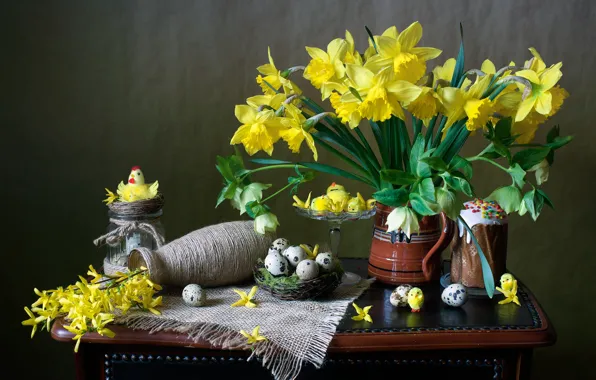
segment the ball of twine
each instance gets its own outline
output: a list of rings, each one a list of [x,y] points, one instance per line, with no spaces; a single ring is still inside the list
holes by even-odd
[[[146,214],[151,214],[155,213],[163,208],[164,203],[164,199],[163,194],[159,193],[155,198],[130,202],[117,201],[107,205],[108,207],[113,213],[121,215],[130,216],[134,216]]]
[[[252,268],[259,258],[264,258],[270,245],[275,237],[273,234],[262,235],[255,232],[253,221],[235,221],[209,226],[192,232],[163,246],[155,251],[140,247],[132,251],[129,257],[129,269],[133,270],[143,266],[148,268],[152,280],[160,284],[184,286],[193,283],[208,287],[221,286],[240,283],[252,277]]]

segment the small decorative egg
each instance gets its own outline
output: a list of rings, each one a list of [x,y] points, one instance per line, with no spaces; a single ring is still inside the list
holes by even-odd
[[[446,304],[453,307],[459,307],[466,303],[468,297],[467,290],[464,285],[458,284],[451,284],[444,289],[441,296],[442,301]]]
[[[274,253],[280,254],[283,252],[280,249],[272,245],[268,250],[268,255]]]
[[[308,259],[300,261],[296,269],[296,273],[300,280],[309,280],[313,279],[317,277],[319,273],[319,267],[315,261]]]
[[[271,248],[277,248],[279,253],[282,253],[285,249],[289,247],[289,243],[288,239],[282,238],[278,238],[272,243]]]
[[[280,254],[276,252],[268,254],[265,260],[265,267],[268,271],[270,273],[275,277],[288,275],[288,263],[285,257]]]
[[[289,246],[283,253],[283,254],[287,259],[292,266],[296,267],[299,263],[307,258],[307,255],[303,248],[299,246]]]
[[[408,294],[412,287],[412,286],[407,284],[403,284],[398,286],[391,294],[390,298],[390,302],[393,306],[398,307],[404,307],[408,306]]]
[[[336,263],[334,259],[332,254],[328,252],[323,252],[325,253],[319,253],[316,257],[316,262],[324,272],[328,272],[333,270],[334,268],[335,270]]]
[[[195,284],[189,284],[182,290],[182,297],[184,301],[187,305],[196,307],[197,306],[201,306],[205,305],[207,299],[206,296],[206,292],[199,285]]]

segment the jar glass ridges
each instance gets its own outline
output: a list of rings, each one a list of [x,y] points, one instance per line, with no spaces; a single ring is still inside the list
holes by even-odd
[[[110,264],[118,266],[127,266],[128,260],[128,256],[133,249],[140,247],[144,247],[153,250],[158,248],[157,243],[151,233],[142,229],[135,229],[124,236],[115,244],[106,244],[107,250],[107,260]],[[107,230],[108,233],[120,227],[121,225],[135,222],[140,224],[145,223],[152,225],[158,234],[165,238],[165,231],[160,219],[163,210],[158,210],[157,212],[148,214],[130,215],[119,214],[112,211],[108,213],[110,220]]]

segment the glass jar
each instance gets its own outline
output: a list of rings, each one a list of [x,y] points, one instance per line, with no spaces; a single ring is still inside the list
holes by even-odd
[[[144,247],[153,250],[157,249],[158,245],[155,239],[149,231],[141,228],[138,228],[128,233],[117,242],[113,244],[106,244],[107,248],[107,253],[106,258],[109,263],[116,266],[127,266],[128,261],[128,257],[131,251],[139,247]],[[156,232],[165,240],[165,231],[160,219],[162,213],[161,209],[154,213],[131,215],[119,214],[109,210],[108,214],[110,219],[110,223],[107,228],[108,233],[128,223],[149,224],[152,225]]]

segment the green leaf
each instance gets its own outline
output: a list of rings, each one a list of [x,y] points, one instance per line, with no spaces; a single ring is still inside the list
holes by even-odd
[[[417,173],[417,168],[418,162],[424,152],[424,140],[423,136],[419,134],[416,138],[414,143],[412,146],[410,154],[410,173]]]
[[[439,172],[444,172],[448,170],[448,167],[442,159],[438,157],[427,157],[425,158],[421,158],[420,161],[425,163],[429,165],[430,167],[431,168]]]
[[[445,172],[441,176],[449,187],[457,191],[459,191],[470,197],[474,197],[474,192],[469,182],[458,173],[460,172],[454,172],[450,173]]]
[[[556,138],[560,136],[560,127],[557,125],[556,125],[548,132],[547,137],[547,143],[550,143],[554,141],[555,139]]]
[[[493,143],[493,147],[495,152],[499,154],[501,156],[507,158],[508,162],[511,162],[511,154],[508,148],[502,143],[500,141],[494,140]]]
[[[237,183],[233,182],[229,182],[221,191],[218,196],[217,202],[215,207],[218,207],[224,200],[233,198],[237,187]]]
[[[363,101],[358,91],[354,88],[350,86],[349,89],[352,94],[361,102]]]
[[[386,188],[374,193],[373,198],[379,202],[387,206],[394,207],[398,207],[403,206],[407,203],[409,199],[407,190],[403,188],[396,189],[392,189]]]
[[[268,212],[269,211],[269,207],[265,205],[261,204],[256,201],[252,201],[247,203],[246,202],[245,209],[247,214],[253,219]]]
[[[574,136],[567,136],[563,137],[556,137],[550,142],[546,144],[545,145],[553,149],[558,149],[567,144],[573,140]]]
[[[512,140],[510,139],[511,135],[511,125],[512,121],[511,117],[505,118],[499,120],[496,125],[494,130],[495,134],[495,138],[504,144],[507,145],[511,144]]]
[[[472,179],[473,173],[473,168],[470,162],[464,158],[460,156],[455,156],[452,160],[449,166],[452,170],[461,170],[467,179]]]
[[[376,43],[376,42],[372,33],[368,27],[366,25],[365,27],[366,31],[369,36],[370,40],[372,44],[372,45],[377,53],[378,53],[378,49]]]
[[[410,204],[413,210],[420,215],[425,216],[434,215],[438,213],[430,206],[429,202],[424,200],[420,194],[414,193],[410,193],[409,196]]]
[[[317,171],[338,176],[358,181],[367,183],[372,185],[368,179],[359,176],[341,169],[337,168],[327,165],[318,163],[310,162],[299,162],[298,164]]]
[[[477,249],[481,263],[482,270],[485,289],[489,297],[492,298],[494,294],[495,286],[495,282],[493,274],[489,264],[481,247],[473,232],[465,220],[458,215],[458,220],[463,224],[474,243]]]
[[[380,126],[376,122],[369,120],[373,134],[377,143],[381,156],[382,160],[384,164],[384,167],[388,167],[390,160],[388,156],[388,150],[386,147],[386,142],[383,136]]]
[[[395,185],[408,185],[413,184],[417,181],[417,177],[410,173],[399,170],[393,169],[382,169],[381,172],[381,179]]]
[[[438,186],[435,190],[435,195],[437,203],[443,212],[451,219],[455,221],[460,214],[460,210],[464,207],[463,206],[462,202],[458,200],[456,194],[448,190],[444,189]]]
[[[411,153],[411,146],[410,137],[404,121],[396,117],[397,126],[398,130],[398,138],[400,146],[400,151],[402,155],[403,160],[403,164],[404,170],[408,170],[410,167],[409,161]],[[413,170],[412,173],[416,173]]]
[[[527,170],[531,168],[535,165],[539,163],[546,158],[550,151],[550,148],[546,147],[541,147],[537,148],[531,148],[519,151],[513,156],[512,161],[514,163],[518,163],[522,169]]]
[[[537,195],[538,195],[542,198],[542,202],[549,206],[550,208],[554,209],[554,205],[550,199],[544,191],[540,189],[536,189]]]
[[[459,52],[457,58],[456,63],[451,81],[451,87],[456,87],[464,73],[464,52],[463,31],[463,27],[460,22],[460,34],[461,40]]]
[[[519,164],[515,163],[514,165],[507,169],[507,171],[510,175],[515,184],[521,189],[524,187],[525,183],[524,179],[526,174],[526,172],[521,168]]]
[[[256,158],[250,160],[251,162],[264,165],[271,165],[284,164],[288,164],[292,163],[291,161],[287,161],[274,159],[262,158]]]
[[[520,190],[516,187],[512,185],[503,187],[497,189],[486,198],[488,200],[495,200],[503,209],[507,213],[518,211],[519,209],[522,198]]]
[[[432,202],[436,202],[435,193],[435,189],[433,181],[431,178],[425,178],[419,183],[418,190],[421,196],[426,200]]]
[[[224,178],[229,182],[235,182],[236,179],[230,166],[230,157],[225,157],[217,155],[216,160],[217,162],[216,167],[217,169]]]

